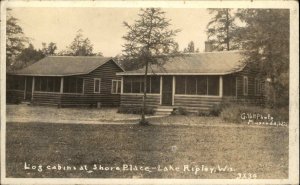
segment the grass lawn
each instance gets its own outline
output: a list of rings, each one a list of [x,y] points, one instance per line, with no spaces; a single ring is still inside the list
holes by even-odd
[[[45,106],[31,106],[25,105],[19,104],[21,105],[7,105],[6,110],[6,114],[8,119],[16,120],[20,120],[37,122],[41,120],[48,120],[49,122],[54,121],[73,120],[74,122],[79,121],[115,121],[131,119],[137,119],[141,116],[130,114],[121,114],[117,113],[117,108],[103,108],[99,109],[93,108],[61,108]]]
[[[8,122],[7,127],[7,148],[6,153],[7,177],[69,177],[100,178],[215,178],[237,178],[239,173],[256,174],[258,178],[288,178],[288,127],[212,127],[168,125],[153,125],[144,127],[137,125],[93,125],[71,124],[31,123],[16,123]],[[123,164],[132,165],[144,168],[148,166],[153,170],[149,172],[140,170],[136,171],[100,170],[92,170],[94,164],[110,167],[123,167]],[[42,172],[38,172],[37,169],[25,170],[24,165],[25,161],[27,166],[42,165]],[[201,169],[210,168],[213,172],[200,171],[195,174],[190,167]],[[73,170],[58,170],[58,166],[69,166]],[[79,170],[81,165],[87,165],[87,170]],[[157,170],[166,166],[168,170],[164,172]],[[226,168],[225,172],[218,170],[218,165],[222,168]],[[174,168],[178,167],[179,171],[172,171],[170,166]],[[188,165],[190,171],[184,169],[184,165]],[[48,164],[51,170],[47,170]]]

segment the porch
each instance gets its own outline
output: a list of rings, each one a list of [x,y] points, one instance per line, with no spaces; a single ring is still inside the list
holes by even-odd
[[[181,107],[193,112],[198,111],[210,111],[214,105],[220,103],[225,99],[236,99],[236,77],[231,75],[208,75],[204,76],[198,75],[167,75],[155,76],[153,75],[148,77],[147,82],[147,97],[146,101],[148,107],[157,108],[161,109],[171,107],[176,108]],[[142,106],[144,84],[143,81],[143,76],[122,76],[121,102],[121,106],[126,107],[137,107]]]
[[[120,94],[112,93],[108,93],[103,91],[95,93],[94,84],[94,80],[89,78],[85,78],[82,76],[76,76],[68,77],[70,76],[60,77],[52,77],[26,76],[10,76],[7,80],[7,103],[16,103],[27,102],[31,104],[39,105],[43,105],[68,106],[96,106],[97,102],[101,102],[101,105],[106,106],[110,106],[110,104],[113,106],[119,105],[119,100]],[[97,87],[100,88],[100,84],[99,83]]]

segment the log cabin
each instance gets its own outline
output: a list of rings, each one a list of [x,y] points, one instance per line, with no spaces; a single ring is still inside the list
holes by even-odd
[[[116,73],[125,71],[112,58],[93,56],[50,56],[44,58],[37,62],[23,69],[13,72],[7,73],[7,102],[20,102],[24,101],[32,104],[45,105],[56,105],[60,107],[71,106],[119,106],[120,101],[121,79]]]
[[[240,101],[252,103],[262,103],[264,98],[263,91],[264,81],[257,77],[257,70],[254,70],[243,62],[243,55],[241,51],[224,51],[220,52],[207,52],[190,54],[186,54],[176,57],[171,57],[163,62],[161,66],[151,65],[149,69],[147,81],[147,99],[146,97],[147,106],[156,109],[172,109],[180,107],[185,109],[191,112],[208,111],[212,110],[214,106],[223,102]],[[122,77],[121,82],[121,99],[120,106],[128,108],[142,106],[144,82],[144,68],[136,70],[117,73],[118,76]]]

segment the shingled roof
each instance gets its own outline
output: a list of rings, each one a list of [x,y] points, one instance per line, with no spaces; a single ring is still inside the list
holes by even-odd
[[[153,74],[162,75],[223,75],[232,73],[240,71],[245,67],[245,63],[243,61],[243,56],[241,51],[225,51],[223,52],[208,52],[192,54],[186,54],[181,56],[175,57],[170,57],[162,66],[152,65],[149,69],[149,75]],[[118,75],[140,75],[144,74],[144,69],[138,69],[140,70],[129,71],[118,73]]]
[[[111,60],[113,59],[109,57],[89,56],[48,56],[33,64],[23,69],[9,73],[12,74],[18,75],[37,76],[67,76],[76,75],[87,74]]]

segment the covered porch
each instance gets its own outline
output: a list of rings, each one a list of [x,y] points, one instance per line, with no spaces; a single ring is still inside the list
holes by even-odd
[[[84,80],[75,76],[69,77],[64,77],[42,76],[27,76],[11,75],[7,75],[7,101],[13,101],[12,98],[19,102],[28,102],[40,104],[52,104],[57,105],[61,104],[62,98],[67,95],[84,95]]]
[[[175,107],[182,107],[191,110],[197,110],[201,109],[206,110],[210,109],[213,105],[221,102],[225,98],[236,98],[236,77],[231,75],[150,75],[147,79],[147,105],[150,107],[158,107],[162,106]],[[128,107],[141,106],[143,98],[144,82],[143,76],[135,76],[122,76],[121,102],[121,106]]]

